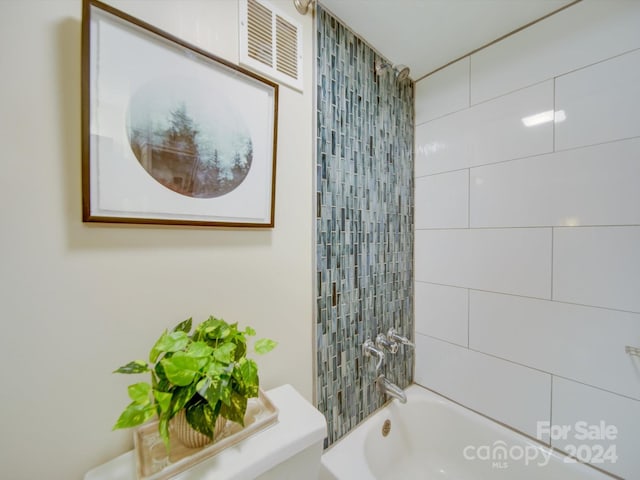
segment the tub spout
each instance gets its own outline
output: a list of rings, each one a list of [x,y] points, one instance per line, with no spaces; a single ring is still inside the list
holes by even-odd
[[[382,374],[377,377],[376,383],[376,387],[379,392],[397,399],[404,404],[407,400],[405,392],[399,387],[395,384],[390,381]]]

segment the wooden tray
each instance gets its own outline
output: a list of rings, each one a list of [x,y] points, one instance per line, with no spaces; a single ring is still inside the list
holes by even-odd
[[[140,480],[165,480],[183,471],[212,456],[269,426],[277,422],[278,410],[267,397],[261,389],[258,398],[249,399],[244,421],[245,428],[234,422],[227,422],[219,440],[214,443],[198,449],[187,448],[176,438],[171,439],[170,455],[168,456],[163,442],[158,431],[158,421],[152,421],[138,428],[134,433],[134,439],[137,477]]]

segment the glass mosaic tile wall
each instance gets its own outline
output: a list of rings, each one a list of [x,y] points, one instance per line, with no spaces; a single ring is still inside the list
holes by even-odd
[[[339,439],[384,403],[385,399],[375,389],[375,359],[363,356],[362,345],[365,340],[394,327],[407,336],[413,337],[413,117],[413,86],[411,81],[397,82],[391,71],[376,77],[375,64],[380,56],[319,5],[317,13],[317,301],[317,406],[327,417],[329,432],[325,447]],[[397,355],[387,353],[384,374],[403,388],[412,382],[413,350],[401,346]]]

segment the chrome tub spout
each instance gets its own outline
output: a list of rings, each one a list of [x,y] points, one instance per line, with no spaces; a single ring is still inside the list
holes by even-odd
[[[381,393],[388,395],[398,400],[402,403],[405,404],[407,400],[405,392],[398,386],[390,381],[382,374],[377,377],[376,384],[377,390]]]

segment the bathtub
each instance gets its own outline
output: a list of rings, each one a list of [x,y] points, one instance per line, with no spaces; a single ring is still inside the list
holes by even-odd
[[[412,385],[406,391],[408,401],[404,405],[395,400],[374,414],[323,454],[320,480],[361,480],[372,479],[417,480],[440,479],[471,480],[490,479],[537,480],[549,479],[566,480],[612,479],[613,478],[583,464],[577,463],[567,457],[417,385]],[[388,419],[390,423],[388,434],[383,436],[383,427]]]

